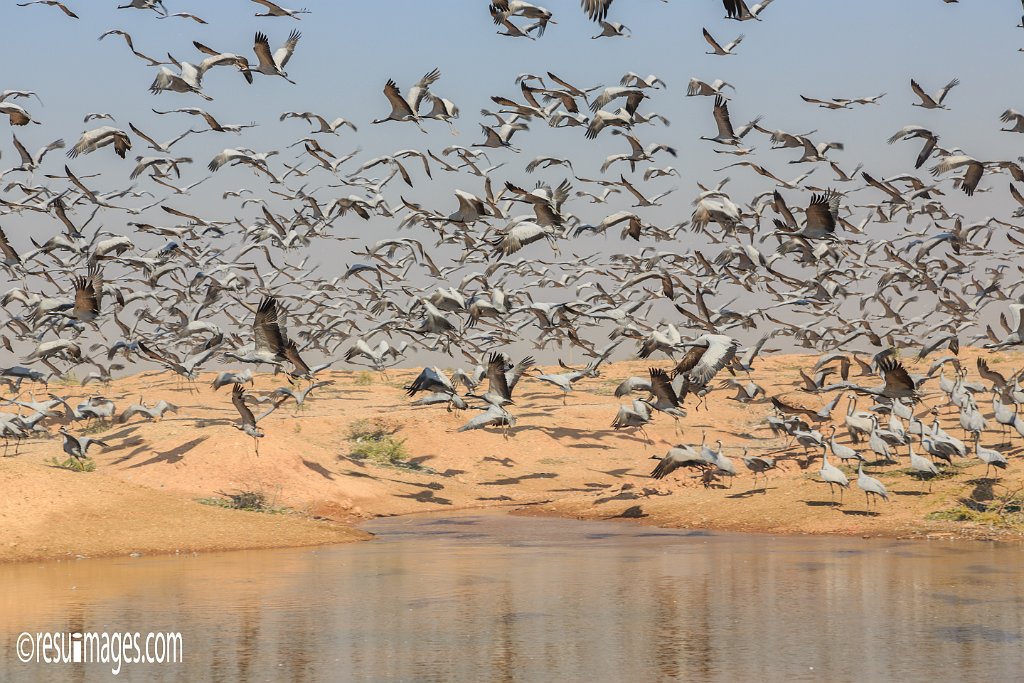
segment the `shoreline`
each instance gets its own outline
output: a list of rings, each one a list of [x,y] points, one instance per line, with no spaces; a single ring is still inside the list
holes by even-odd
[[[0,562],[12,562],[323,545],[369,539],[356,525],[374,517],[460,510],[510,509],[513,513],[593,520],[630,519],[659,527],[783,535],[828,535],[1023,541],[1024,527],[1016,522],[1004,529],[992,515],[956,515],[965,502],[994,501],[1023,486],[1024,443],[1017,438],[1004,449],[1011,465],[996,478],[984,477],[985,466],[973,457],[957,460],[947,475],[927,484],[908,475],[905,448],[900,448],[898,465],[865,467],[888,486],[892,502],[868,511],[852,477],[843,508],[831,508],[828,488],[817,480],[820,456],[789,448],[763,425],[771,406],[733,402],[725,390],[712,395],[712,412],[691,410],[678,436],[672,420],[659,415],[647,429],[651,440],[607,428],[619,405],[630,400],[612,395],[619,382],[665,361],[621,361],[604,367],[601,378],[580,380],[562,406],[561,391],[526,379],[516,396],[517,429],[507,441],[498,431],[456,432],[473,413],[455,414],[437,406],[413,407],[402,389],[419,371],[392,369],[386,379],[351,370],[324,373],[334,384],[317,389],[301,409],[288,404],[267,419],[258,457],[252,439],[230,426],[237,418],[227,392],[211,390],[205,374],[192,393],[167,374],[133,375],[104,386],[61,387],[70,404],[100,393],[124,407],[141,396],[150,404],[164,398],[180,409],[160,420],[71,426],[111,445],[91,452],[96,469],[77,473],[55,467],[52,458],[63,459],[59,437],[39,438],[20,444],[18,455],[0,458],[0,525]],[[676,443],[699,444],[704,433],[709,444],[720,438],[739,472],[729,487],[704,488],[691,471],[678,470],[660,481],[649,477],[655,461]],[[800,354],[766,357],[752,376],[773,395],[783,394],[816,407],[829,397],[795,391],[794,384],[813,357]],[[199,503],[221,492],[260,492],[273,512],[252,512]],[[756,489],[739,456],[784,451],[766,486]],[[376,437],[352,436],[369,424],[398,455],[394,460],[358,450]],[[249,393],[267,393],[284,381],[269,375],[258,375]],[[1004,353],[989,362],[1007,370],[1020,364],[1024,355]],[[971,365],[979,350],[963,349],[960,361]],[[841,425],[847,402],[841,401],[832,418]],[[982,440],[988,446],[999,445],[992,429]],[[943,425],[952,426],[956,416],[944,412]],[[978,397],[987,414],[988,397]],[[914,373],[926,365],[910,363]]]

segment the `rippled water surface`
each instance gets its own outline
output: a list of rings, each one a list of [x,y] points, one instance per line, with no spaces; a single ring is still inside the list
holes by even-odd
[[[0,680],[110,680],[107,665],[20,664],[14,642],[21,631],[181,631],[186,662],[168,665],[124,664],[117,680],[360,680],[381,681],[926,680],[1020,680],[1024,667],[1024,551],[1019,546],[984,543],[909,542],[818,537],[777,537],[660,530],[625,524],[466,514],[385,519],[366,525],[377,541],[325,548],[0,566]]]

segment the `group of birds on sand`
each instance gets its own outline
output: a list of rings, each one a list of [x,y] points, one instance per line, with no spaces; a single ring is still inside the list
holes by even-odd
[[[91,370],[79,380],[106,384],[119,374],[156,366],[189,384],[224,362],[212,386],[230,386],[239,429],[259,444],[265,418],[286,400],[304,401],[321,371],[342,362],[382,372],[427,354],[466,361],[472,370],[426,367],[407,387],[416,404],[478,411],[458,431],[492,429],[512,438],[517,424],[513,394],[521,381],[537,381],[568,402],[576,383],[598,377],[613,356],[652,359],[646,376],[624,378],[616,396],[640,395],[618,409],[610,428],[640,433],[662,412],[682,432],[688,398],[706,408],[728,388],[733,400],[770,406],[769,426],[822,459],[821,479],[842,492],[851,481],[836,463],[857,461],[857,482],[867,495],[887,499],[886,487],[864,472],[860,438],[886,463],[906,453],[911,471],[930,477],[970,449],[941,430],[937,416],[926,429],[915,411],[927,389],[897,360],[912,353],[922,360],[947,351],[932,367],[942,385],[974,440],[974,455],[989,467],[1005,468],[1005,456],[979,443],[991,418],[1007,429],[1019,426],[1020,374],[1004,377],[978,364],[987,388],[968,383],[958,359],[960,343],[997,350],[1024,344],[1024,294],[1016,265],[1024,248],[1024,198],[1013,183],[1024,181],[1020,158],[978,158],[941,144],[942,111],[955,106],[955,77],[934,93],[912,77],[904,97],[929,117],[878,141],[924,143],[906,172],[890,176],[840,165],[830,154],[846,147],[841,141],[771,127],[760,114],[736,126],[732,112],[751,116],[741,88],[721,80],[690,79],[683,95],[709,101],[706,144],[737,159],[723,168],[752,170],[761,191],[742,198],[727,191],[728,177],[696,182],[687,218],[669,226],[651,221],[651,207],[683,207],[680,189],[654,185],[687,173],[655,161],[677,156],[679,135],[650,105],[672,91],[658,75],[628,72],[605,85],[583,87],[563,73],[521,74],[481,112],[479,143],[436,147],[435,134],[460,118],[460,108],[436,67],[414,82],[382,75],[379,126],[414,126],[428,134],[424,145],[372,156],[337,152],[335,141],[359,136],[357,121],[310,111],[272,112],[272,121],[283,129],[303,120],[311,126],[282,150],[213,143],[226,135],[260,142],[255,123],[227,123],[219,113],[200,108],[271,76],[296,84],[322,77],[302,61],[302,33],[254,30],[253,44],[222,51],[196,39],[194,62],[140,52],[129,32],[114,28],[100,35],[123,39],[141,69],[156,70],[148,89],[162,105],[151,122],[119,121],[116,113],[80,112],[89,126],[56,162],[67,135],[40,142],[42,97],[27,88],[0,91],[0,110],[10,127],[15,164],[0,171],[0,265],[11,284],[1,296],[4,398],[0,429],[6,441],[40,434],[58,418],[69,456],[84,457],[93,441],[69,431],[74,421],[115,418],[113,402],[98,395],[73,408],[57,394],[42,403],[24,399],[24,386]],[[839,393],[825,406],[801,407],[759,386],[754,367],[758,354],[781,349],[817,352],[822,360],[801,382],[813,394]],[[506,36],[536,38],[557,23],[552,11],[521,0],[494,0],[478,12],[483,33],[490,17]],[[692,464],[707,484],[737,470],[722,452],[704,445],[673,447],[653,472],[657,479]],[[892,93],[859,97],[801,97],[828,124],[833,111],[900,106]],[[823,436],[841,395],[872,396],[874,410],[846,415],[852,446]],[[28,22],[74,20],[93,3],[19,2]],[[1006,193],[1019,207],[1010,213],[972,217],[947,206],[955,193],[966,212],[977,193]],[[169,13],[161,0],[135,0],[120,6],[138,21],[175,19],[204,27],[211,22],[193,13]],[[582,10],[611,39],[631,33],[608,17],[633,0],[581,0]],[[771,1],[721,0],[726,19],[757,25],[772,20]],[[518,144],[540,125],[567,141],[520,165]],[[595,144],[617,147],[596,172],[579,175],[570,151]],[[263,397],[246,391],[255,370],[270,368],[290,382]],[[246,184],[220,193],[219,204],[192,200],[194,187],[229,180]],[[312,12],[254,0],[260,16],[301,21]],[[742,59],[740,37],[724,43],[704,28],[711,55]],[[524,348],[541,357],[567,351],[581,361],[544,373]],[[417,202],[407,195],[441,176],[459,187]],[[744,464],[757,478],[775,468],[781,458],[745,453]],[[140,402],[118,416],[158,418],[175,406]],[[768,167],[788,152],[805,173],[788,181]],[[185,120],[195,122],[163,143],[143,129]],[[1008,107],[999,136],[1024,132],[1024,115]],[[318,254],[345,248],[345,267],[328,275]],[[127,185],[87,166],[101,156],[132,181]],[[885,382],[862,386],[848,380],[853,366]],[[978,396],[990,390],[995,418],[983,415]],[[204,177],[189,172],[198,153],[209,159]],[[611,250],[604,238],[617,227],[625,249]],[[203,83],[211,69],[243,76]],[[835,174],[820,186],[808,181],[818,171]],[[762,139],[773,151],[755,154],[751,140]],[[930,178],[911,171],[930,163]],[[58,8],[47,17],[35,5]]]

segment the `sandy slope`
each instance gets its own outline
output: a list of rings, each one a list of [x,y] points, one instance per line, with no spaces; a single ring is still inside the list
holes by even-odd
[[[453,432],[473,414],[455,415],[438,406],[413,408],[401,389],[417,372],[393,369],[388,376],[349,372],[325,373],[336,384],[316,390],[301,411],[288,404],[260,423],[267,432],[256,457],[252,439],[229,426],[236,418],[227,388],[213,393],[205,376],[192,394],[169,374],[148,373],[119,380],[109,387],[52,386],[53,391],[78,399],[99,392],[124,406],[142,396],[151,403],[163,398],[182,408],[158,423],[136,419],[95,432],[111,446],[95,453],[96,471],[76,474],[47,465],[53,455],[62,456],[58,437],[25,442],[16,457],[0,458],[0,522],[4,529],[0,561],[32,558],[333,543],[363,537],[348,524],[371,516],[479,506],[524,506],[537,513],[596,518],[626,517],[662,525],[794,533],[1006,535],[967,524],[926,521],[929,512],[952,507],[961,496],[986,497],[991,483],[980,479],[985,467],[969,459],[953,479],[935,482],[932,494],[896,466],[870,469],[890,487],[893,503],[866,515],[863,495],[853,486],[841,510],[829,505],[828,487],[816,481],[819,458],[802,470],[800,457],[788,460],[770,477],[768,490],[754,490],[739,458],[745,446],[754,453],[782,451],[785,444],[762,425],[769,406],[738,404],[725,389],[712,394],[709,411],[691,409],[678,438],[672,421],[661,415],[648,430],[654,444],[634,435],[607,429],[620,401],[611,392],[623,377],[646,374],[647,365],[670,367],[668,360],[625,362],[605,367],[601,378],[580,381],[564,407],[558,389],[527,377],[518,389],[514,410],[520,424],[508,441],[498,431]],[[660,483],[649,478],[653,455],[662,455],[673,442],[698,443],[704,430],[710,443],[720,437],[742,473],[730,488],[705,488],[689,473],[679,471]],[[349,459],[348,424],[359,418],[385,419],[400,427],[396,434],[422,472]],[[791,399],[818,407],[832,397],[796,393],[797,369],[812,366],[813,357],[779,355],[761,360],[754,377],[772,393],[789,392]],[[290,508],[293,514],[240,512],[199,504],[196,499],[242,490],[261,491],[275,506]],[[1011,371],[1021,359],[1006,353],[988,356],[995,368]],[[260,375],[252,391],[269,390],[284,383],[282,377]],[[1001,484],[1019,486],[1021,465],[1013,461]],[[994,431],[983,443],[993,445],[1000,439]],[[973,369],[974,351],[961,354]],[[833,415],[841,421],[845,399]],[[788,453],[801,457],[799,446]]]

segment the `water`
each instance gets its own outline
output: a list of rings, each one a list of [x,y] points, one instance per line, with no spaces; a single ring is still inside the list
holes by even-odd
[[[992,543],[909,542],[818,537],[781,537],[659,530],[629,524],[460,514],[378,520],[366,527],[380,536],[376,541],[339,547],[0,566],[0,680],[110,680],[109,665],[22,665],[15,655],[15,638],[20,631],[179,631],[183,634],[184,664],[123,664],[118,680],[235,680],[508,681],[803,680],[1018,680],[1024,667],[1024,548]]]

